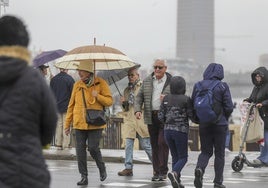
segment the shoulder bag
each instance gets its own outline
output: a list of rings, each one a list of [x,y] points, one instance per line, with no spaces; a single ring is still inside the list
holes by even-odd
[[[104,110],[88,109],[87,108],[85,99],[84,90],[82,87],[82,96],[85,109],[86,120],[87,124],[92,125],[98,126],[102,126],[102,125],[106,124],[106,119]]]

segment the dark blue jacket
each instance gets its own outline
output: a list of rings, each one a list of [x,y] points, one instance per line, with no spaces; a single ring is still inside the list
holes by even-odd
[[[60,113],[64,113],[68,111],[67,110],[74,82],[75,82],[73,78],[65,72],[61,72],[59,73],[51,79],[50,86],[56,98],[58,110]]]
[[[214,97],[217,108],[220,111],[222,111],[222,116],[216,124],[221,125],[228,125],[228,119],[231,114],[233,110],[233,104],[229,87],[226,82],[222,82],[216,86],[213,91],[214,93]],[[210,63],[206,69],[203,74],[203,80],[198,83],[201,83],[202,87],[207,88],[216,80],[222,80],[224,77],[224,72],[222,64]],[[192,96],[191,98],[194,100],[197,93],[196,88],[196,87],[197,82],[194,86]]]

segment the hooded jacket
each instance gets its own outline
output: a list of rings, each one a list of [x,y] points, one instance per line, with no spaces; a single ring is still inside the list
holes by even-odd
[[[262,105],[262,106],[259,110],[260,115],[262,118],[264,122],[264,127],[267,131],[268,129],[268,70],[264,67],[259,67],[253,71],[251,75],[252,82],[254,86],[251,94],[249,98],[245,99],[245,101],[247,101],[251,103],[261,103]],[[255,77],[258,73],[261,77],[261,82],[257,82]]]
[[[218,125],[228,125],[228,119],[230,116],[233,110],[233,104],[229,87],[226,82],[222,82],[216,86],[213,90],[214,96],[214,102],[216,107],[215,111],[221,112],[221,116],[219,120],[215,123]],[[203,74],[203,80],[199,82],[203,88],[208,88],[214,81],[218,80],[222,81],[224,77],[224,73],[223,66],[220,64],[214,63],[210,63],[206,69]],[[196,94],[197,96],[197,82],[194,86],[191,99],[192,98],[194,101]]]
[[[189,129],[189,117],[192,121],[193,119],[193,105],[191,100],[190,97],[189,97],[185,95],[186,89],[186,84],[185,79],[179,76],[175,76],[171,78],[170,87],[170,94],[169,94],[164,97],[159,110],[158,115],[159,120],[164,123],[164,130],[173,130],[188,133]]]
[[[49,187],[50,181],[50,176],[42,152],[42,146],[46,145],[50,143],[54,134],[57,121],[57,112],[56,103],[53,95],[39,71],[35,70],[28,65],[30,58],[30,54],[26,48],[17,46],[0,46],[0,187],[25,188],[32,187],[45,188]]]

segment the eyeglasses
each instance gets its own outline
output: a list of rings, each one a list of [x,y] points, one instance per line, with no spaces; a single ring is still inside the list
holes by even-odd
[[[136,75],[134,74],[128,74],[128,77],[134,77]]]
[[[154,66],[154,69],[159,69],[160,70],[164,68],[164,66]]]

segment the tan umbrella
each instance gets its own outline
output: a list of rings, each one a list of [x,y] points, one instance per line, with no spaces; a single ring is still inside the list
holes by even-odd
[[[77,69],[80,63],[89,63],[91,67],[93,67],[94,72],[97,70],[112,70],[129,68],[135,66],[136,64],[122,52],[114,48],[106,46],[92,45],[88,45],[90,46],[82,46],[74,49],[70,51],[56,61],[55,66],[59,68],[70,69]]]

